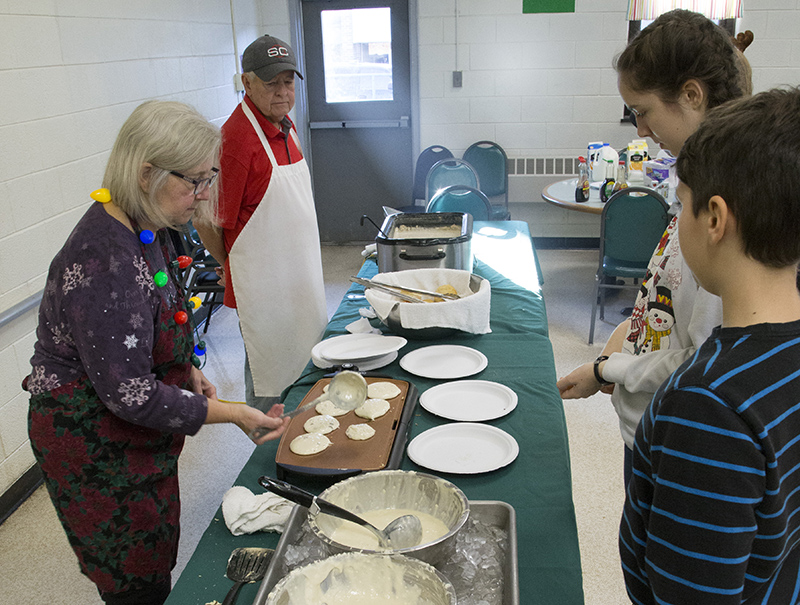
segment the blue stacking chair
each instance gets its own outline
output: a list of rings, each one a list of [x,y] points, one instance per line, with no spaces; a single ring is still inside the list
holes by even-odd
[[[480,182],[476,171],[469,163],[461,159],[455,158],[451,158],[438,161],[433,165],[428,173],[426,180],[426,199],[429,203],[438,190],[443,189],[451,185],[463,185],[480,190]]]
[[[441,160],[454,157],[451,151],[445,147],[440,145],[432,145],[423,150],[418,157],[416,161],[412,194],[412,205],[418,205],[424,207],[427,203],[428,199],[426,196],[426,178],[432,166]]]
[[[642,187],[630,187],[617,192],[608,199],[602,211],[598,270],[596,274],[589,338],[589,345],[593,340],[598,301],[600,305],[600,320],[604,319],[605,290],[612,289],[639,288],[638,280],[645,277],[649,261],[669,222],[668,205],[662,196],[650,188]],[[633,279],[633,284],[624,283],[624,279]]]
[[[427,205],[426,212],[462,212],[471,214],[474,220],[484,221],[489,220],[492,210],[489,200],[482,192],[475,188],[464,185],[451,185],[437,191]]]
[[[492,205],[492,220],[510,220],[510,214],[508,206],[508,159],[506,153],[500,145],[491,141],[479,141],[467,148],[463,155],[463,160],[467,161],[477,172],[480,182],[480,190],[489,198]]]

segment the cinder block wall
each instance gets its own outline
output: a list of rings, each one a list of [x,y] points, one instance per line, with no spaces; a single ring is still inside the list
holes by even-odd
[[[89,204],[89,193],[100,186],[105,163],[120,125],[140,102],[153,98],[182,101],[196,106],[207,118],[221,125],[239,100],[232,83],[236,65],[230,3],[216,0],[172,0],[168,2],[107,2],[100,0],[73,2],[54,0],[38,2],[0,2],[0,215],[0,260],[5,278],[0,283],[0,315],[43,288],[49,263]],[[35,464],[27,436],[27,394],[20,389],[21,379],[29,373],[37,316],[32,310],[0,329],[0,495],[6,491]],[[262,3],[251,0],[235,0],[234,9],[240,52],[260,33]],[[275,3],[277,10],[286,12],[285,2]]]

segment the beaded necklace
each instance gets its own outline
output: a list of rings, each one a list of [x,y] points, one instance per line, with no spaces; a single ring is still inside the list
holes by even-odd
[[[134,217],[128,217],[132,227],[140,242],[141,251],[151,273],[157,290],[168,309],[177,309],[172,318],[179,326],[191,321],[191,328],[197,338],[191,360],[192,364],[199,369],[205,365],[206,344],[199,337],[193,313],[186,312],[198,309],[202,303],[198,296],[184,300],[180,271],[186,271],[191,265],[194,259],[185,255],[180,255],[174,260],[168,260],[176,253],[164,229],[159,229],[156,233],[147,229],[141,229]],[[104,204],[112,202],[109,189],[102,188],[92,192],[89,197]]]

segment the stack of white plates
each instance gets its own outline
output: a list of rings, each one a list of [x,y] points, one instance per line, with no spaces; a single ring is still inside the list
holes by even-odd
[[[418,435],[408,444],[407,453],[410,459],[417,464],[435,471],[457,474],[473,474],[489,472],[503,468],[515,460],[519,453],[519,446],[514,437],[499,428],[481,423],[503,417],[515,409],[518,401],[517,394],[507,386],[496,382],[481,380],[452,380],[474,375],[484,370],[488,364],[486,356],[475,349],[458,345],[433,345],[410,352],[400,360],[400,366],[408,372],[426,378],[451,381],[432,387],[421,394],[420,405],[433,414],[456,422],[437,426]]]
[[[394,361],[398,356],[398,351],[407,343],[407,339],[397,336],[389,336],[378,334],[346,334],[329,338],[320,342],[312,348],[311,357],[315,366],[323,369],[347,363],[352,363],[362,371],[367,371],[383,367]]]

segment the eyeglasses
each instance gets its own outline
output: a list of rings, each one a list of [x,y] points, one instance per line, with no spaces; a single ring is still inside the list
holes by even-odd
[[[168,171],[173,175],[178,177],[193,185],[194,187],[193,194],[197,195],[203,192],[207,189],[213,186],[218,177],[219,169],[212,167],[211,170],[213,173],[211,177],[200,179],[195,179],[188,177],[181,173],[176,171]]]
[[[640,114],[639,111],[630,107],[626,106],[629,112],[628,117],[629,121],[636,127],[638,127],[637,120],[637,116],[641,115]]]

